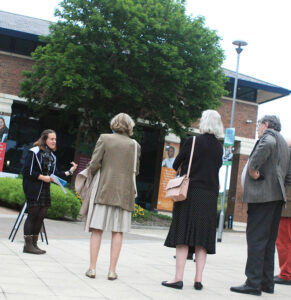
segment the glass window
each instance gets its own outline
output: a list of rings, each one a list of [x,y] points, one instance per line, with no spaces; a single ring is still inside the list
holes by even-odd
[[[38,117],[36,113],[31,112],[26,104],[14,103],[12,106],[12,113],[10,123],[3,170],[4,172],[20,174],[21,173],[28,150],[32,147],[34,142],[38,139],[43,130],[49,128],[55,130],[57,134],[57,148],[56,155],[58,159],[57,165],[59,170],[67,170],[70,166],[70,162],[74,160],[76,134],[75,130],[68,129],[68,126],[64,126],[60,122],[61,111],[54,110],[49,112],[45,117]]]
[[[252,102],[256,102],[257,98],[257,89],[244,86],[238,84],[236,99],[244,100]],[[234,83],[228,82],[227,81],[225,89],[229,92],[228,93],[226,96],[232,98],[233,96]]]
[[[19,54],[23,55],[30,56],[32,51],[33,52],[36,48],[37,46],[41,44],[30,40],[22,39],[13,37],[6,35],[0,34],[0,50]]]

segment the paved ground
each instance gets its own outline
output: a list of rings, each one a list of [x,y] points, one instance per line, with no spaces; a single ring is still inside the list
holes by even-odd
[[[171,278],[174,272],[175,261],[173,257],[175,250],[163,247],[163,242],[168,230],[138,229],[133,229],[130,234],[125,235],[124,243],[119,263],[118,270],[119,279],[115,281],[108,281],[106,277],[109,263],[110,235],[105,233],[98,264],[96,279],[90,279],[84,276],[89,260],[88,252],[89,246],[89,235],[83,232],[83,222],[54,221],[50,220],[45,220],[49,241],[48,247],[41,242],[41,247],[47,250],[47,254],[39,256],[23,253],[22,226],[13,243],[7,239],[16,217],[14,211],[0,209],[0,299],[42,299],[85,300],[94,299],[133,300],[153,299],[157,300],[186,299],[250,299],[255,296],[236,294],[229,291],[230,286],[242,284],[245,280],[244,271],[246,256],[245,233],[228,232],[224,233],[222,243],[217,243],[217,254],[208,257],[203,279],[204,289],[200,291],[193,290],[193,281],[195,265],[192,261],[187,261],[185,273],[183,290],[174,290],[161,286],[160,282]],[[262,294],[261,299],[291,299],[291,286],[276,286],[274,295]],[[276,272],[278,272],[277,256],[276,258]]]

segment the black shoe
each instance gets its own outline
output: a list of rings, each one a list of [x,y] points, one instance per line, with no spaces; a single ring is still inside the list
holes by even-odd
[[[262,289],[262,293],[263,292],[271,294],[274,294],[274,286],[262,286],[261,291]]]
[[[195,282],[194,285],[195,290],[202,290],[203,286],[201,283],[202,282]]]
[[[287,285],[291,285],[291,280],[287,280],[283,279],[278,276],[274,276],[274,283],[279,284]]]
[[[169,287],[176,289],[182,289],[183,287],[183,281],[179,281],[174,283],[169,283],[166,281],[162,281],[162,283],[160,283],[164,286]]]
[[[187,258],[187,260],[193,260],[193,253],[188,253]]]
[[[254,288],[250,286],[249,287],[246,283],[240,286],[234,287],[232,287],[229,289],[233,292],[234,292],[246,294],[255,295],[260,296],[261,294],[261,290]]]

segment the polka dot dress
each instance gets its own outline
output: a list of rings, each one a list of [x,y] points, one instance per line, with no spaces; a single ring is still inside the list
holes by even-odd
[[[216,221],[217,215],[217,200],[218,196],[217,193],[203,189],[194,187],[189,187],[187,200],[174,203],[173,217],[169,232],[164,245],[168,247],[172,247],[174,248],[178,245],[188,245],[190,251],[195,252],[195,246],[201,246],[206,248],[208,254],[215,254]]]

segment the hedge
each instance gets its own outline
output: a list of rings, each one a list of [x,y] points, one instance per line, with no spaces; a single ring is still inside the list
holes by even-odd
[[[81,206],[81,202],[74,192],[66,188],[67,194],[64,194],[61,188],[54,184],[51,184],[51,196],[52,206],[48,209],[47,218],[57,219],[65,217],[71,217],[75,219],[77,218]],[[11,208],[18,209],[22,207],[25,201],[25,196],[22,187],[22,179],[18,178],[0,178],[0,201],[1,205]]]

